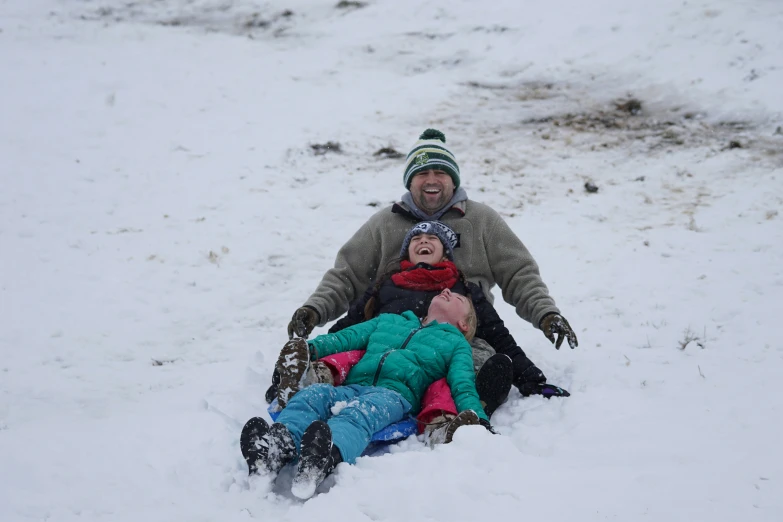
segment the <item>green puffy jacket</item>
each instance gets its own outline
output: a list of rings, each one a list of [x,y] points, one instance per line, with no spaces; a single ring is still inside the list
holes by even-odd
[[[434,321],[424,326],[413,312],[407,311],[400,314],[382,314],[371,320],[360,323],[332,334],[321,335],[309,341],[310,349],[315,359],[341,352],[366,349],[366,353],[350,371],[344,385],[380,386],[400,393],[412,406],[412,414],[420,411],[422,398],[428,386],[442,378],[446,378],[458,411],[470,409],[476,412],[480,418],[487,419],[478,397],[476,389],[471,346],[460,331],[452,325]]]

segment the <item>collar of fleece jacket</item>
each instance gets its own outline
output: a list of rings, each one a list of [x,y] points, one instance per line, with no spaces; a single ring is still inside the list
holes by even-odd
[[[413,214],[404,202],[396,202],[392,207],[392,213],[400,214],[410,218],[417,223],[421,220]],[[464,216],[466,212],[466,207],[467,201],[460,201],[452,206],[449,211],[454,211],[459,212],[460,216]]]

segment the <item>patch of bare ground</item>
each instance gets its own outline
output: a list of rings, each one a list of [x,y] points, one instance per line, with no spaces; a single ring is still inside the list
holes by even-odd
[[[196,2],[189,0],[154,0],[145,2],[139,1],[116,2],[111,5],[103,5],[96,8],[90,8],[76,15],[79,19],[100,22],[105,24],[128,23],[140,23],[179,28],[197,28],[209,32],[228,33],[252,38],[256,35],[268,33],[275,37],[285,36],[286,31],[290,29],[297,13],[289,9],[277,9],[261,10],[256,6],[221,0],[207,0]]]
[[[555,143],[562,149],[597,151],[622,147],[651,154],[672,152],[676,150],[704,148],[707,154],[730,154],[743,153],[753,160],[783,165],[783,130],[753,121],[731,120],[721,121],[700,110],[689,109],[679,106],[666,106],[659,101],[649,103],[641,97],[631,94],[608,101],[597,101],[596,94],[583,87],[563,82],[537,80],[520,82],[469,81],[462,84],[467,92],[480,100],[484,107],[492,107],[504,116],[494,125],[493,132],[523,131],[546,141]]]
[[[725,152],[740,149],[751,149],[763,153],[767,156],[781,156],[783,152],[783,141],[772,135],[766,137],[754,122],[746,121],[710,121],[705,113],[683,111],[679,108],[647,110],[643,101],[633,96],[615,100],[605,106],[597,105],[588,110],[556,112],[542,116],[522,119],[519,124],[524,128],[530,128],[544,140],[560,140],[569,145],[578,140],[580,145],[587,145],[592,150],[625,146],[629,142],[638,142],[642,148],[652,151],[660,149],[707,147],[716,152]],[[546,99],[528,95],[530,88],[523,90],[525,100]],[[540,92],[539,87],[532,92]]]

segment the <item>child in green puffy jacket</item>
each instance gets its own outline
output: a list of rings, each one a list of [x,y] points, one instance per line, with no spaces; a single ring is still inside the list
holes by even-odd
[[[284,364],[304,377],[311,360],[327,355],[365,348],[366,354],[351,370],[344,384],[338,387],[325,384],[309,386],[293,396],[272,427],[259,417],[251,419],[243,429],[239,443],[251,474],[260,471],[274,474],[299,456],[292,492],[300,498],[310,498],[318,486],[339,462],[353,463],[367,446],[373,433],[418,411],[423,394],[430,384],[445,377],[463,421],[453,425],[481,424],[492,431],[476,392],[472,350],[467,339],[475,333],[476,316],[470,299],[446,289],[432,300],[426,318],[419,320],[414,313],[384,314],[336,333],[321,335],[307,342],[301,339],[290,341],[283,350]]]

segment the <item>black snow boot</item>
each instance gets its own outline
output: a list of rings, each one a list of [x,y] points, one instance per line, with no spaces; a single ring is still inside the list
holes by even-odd
[[[331,430],[327,423],[319,420],[312,423],[304,432],[301,442],[301,452],[296,474],[292,482],[292,494],[301,499],[307,499],[313,496],[316,489],[342,460],[339,449],[333,445]]]
[[[513,383],[513,367],[511,358],[504,354],[497,353],[489,358],[480,369],[476,377],[476,388],[485,412],[489,418],[494,412],[507,398]]]
[[[240,447],[243,455],[248,465],[249,474],[262,473],[276,473],[296,456],[296,450],[293,438],[289,431],[283,424],[275,423],[270,427],[265,420],[259,417],[254,417],[247,422],[242,431],[240,438]]]
[[[265,460],[268,452],[268,444],[266,440],[268,437],[269,427],[267,422],[263,419],[259,417],[249,419],[243,428],[240,437],[240,449],[248,465],[250,475],[258,473],[258,464],[262,464]]]
[[[267,390],[265,394],[265,399],[267,404],[271,404],[277,396],[277,392],[280,382],[280,373],[275,369],[272,375],[272,382],[270,386]]]

